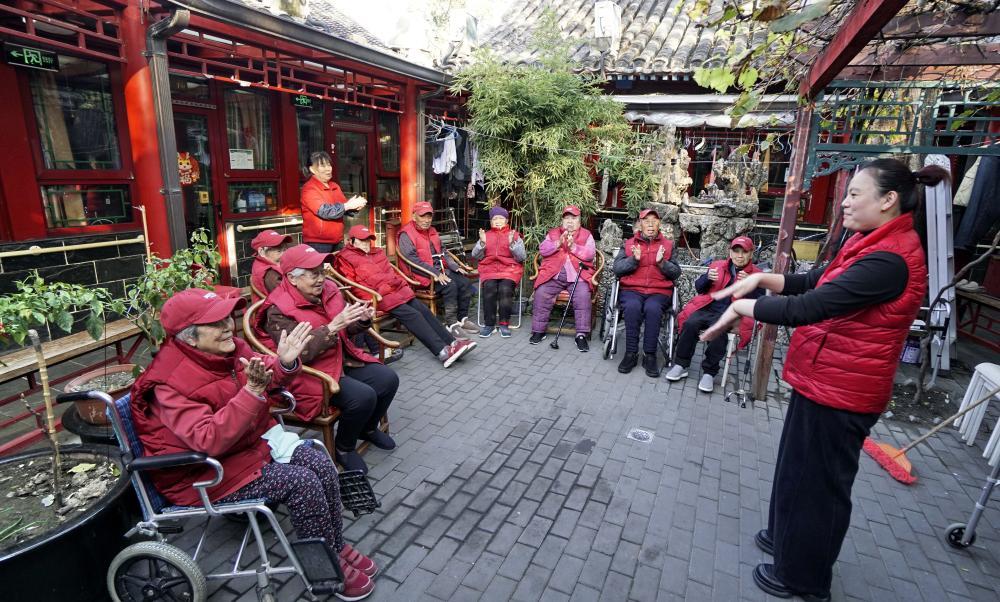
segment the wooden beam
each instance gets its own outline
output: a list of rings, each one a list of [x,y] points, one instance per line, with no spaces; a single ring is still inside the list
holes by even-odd
[[[837,78],[843,80],[884,81],[940,81],[944,80],[993,81],[1000,80],[1000,65],[976,66],[971,65],[959,66],[931,66],[879,65],[877,66],[850,66],[845,68]]]
[[[848,16],[844,19],[833,39],[816,59],[807,75],[801,82],[799,93],[810,100],[815,98],[857,55],[906,4],[908,0],[860,0]]]
[[[881,31],[881,39],[904,39],[938,37],[958,38],[963,37],[990,37],[1000,35],[1000,10],[987,14],[971,14],[940,12],[900,15],[891,20]]]
[[[850,66],[950,66],[973,65],[1000,65],[1000,43],[982,43],[948,44],[943,43],[902,49],[892,48],[873,49],[864,56],[852,62]]]

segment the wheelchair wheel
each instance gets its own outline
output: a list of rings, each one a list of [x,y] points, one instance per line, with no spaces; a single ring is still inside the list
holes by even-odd
[[[108,570],[107,579],[108,590],[114,602],[132,602],[162,600],[193,602],[204,602],[207,598],[207,588],[205,576],[192,558],[176,547],[165,543],[154,541],[136,543],[126,548],[115,557]]]
[[[613,345],[612,337],[606,337],[603,343],[603,359],[607,360],[612,357],[612,343]]]
[[[955,523],[948,526],[945,532],[945,541],[951,546],[958,549],[962,549],[971,545],[975,542],[976,538],[975,534],[972,535],[968,544],[963,544],[962,539],[965,533],[967,526],[965,523]]]

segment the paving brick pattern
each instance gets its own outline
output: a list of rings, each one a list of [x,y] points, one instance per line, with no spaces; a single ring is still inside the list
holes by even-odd
[[[784,407],[782,389],[776,385],[771,399],[746,410],[725,402],[719,390],[711,396],[696,392],[697,371],[681,384],[649,379],[639,369],[626,377],[596,352],[579,354],[568,339],[559,351],[527,344],[527,333],[519,330],[512,339],[481,339],[478,351],[446,371],[421,347],[410,348],[397,366],[402,384],[391,414],[392,431],[400,447],[393,452],[371,451],[366,456],[382,507],[374,514],[347,520],[346,538],[375,559],[382,569],[372,600],[762,600],[767,598],[752,582],[753,567],[768,558],[753,545],[752,535],[764,525]],[[865,455],[855,487],[852,523],[834,572],[834,600],[1000,600],[1000,565],[992,554],[999,550],[997,500],[985,515],[975,544],[967,550],[952,550],[941,539],[946,524],[967,519],[987,474],[980,447],[967,448],[949,431],[909,455],[921,479],[911,488],[896,483]],[[252,579],[213,586],[213,600],[255,600]],[[880,422],[874,431],[879,439],[900,444],[915,435],[894,423]],[[301,598],[301,582],[287,578],[278,584],[281,601]],[[635,426],[655,433],[646,444],[624,437]],[[238,542],[240,526],[224,523],[216,536]],[[203,565],[224,565],[226,551],[215,546]]]

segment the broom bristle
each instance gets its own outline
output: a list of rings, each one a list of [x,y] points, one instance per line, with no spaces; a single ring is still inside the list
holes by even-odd
[[[870,438],[866,438],[863,445],[863,450],[896,480],[904,484],[909,485],[915,483],[917,479],[912,474],[907,471],[891,456],[887,453],[874,441]]]

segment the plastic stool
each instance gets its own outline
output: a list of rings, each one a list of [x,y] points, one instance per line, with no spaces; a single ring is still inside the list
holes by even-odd
[[[973,377],[967,389],[959,410],[965,409],[968,405],[979,399],[991,390],[1000,386],[1000,365],[989,363],[981,363],[975,367]],[[969,446],[973,445],[990,402],[986,402],[954,422],[954,426],[959,428],[961,437]],[[994,429],[988,448],[997,447],[997,442],[999,429]],[[991,465],[996,462],[992,459]]]

